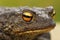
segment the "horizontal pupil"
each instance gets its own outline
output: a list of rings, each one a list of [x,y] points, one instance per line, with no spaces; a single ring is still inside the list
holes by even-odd
[[[32,18],[32,16],[23,15],[23,16],[28,18]]]
[[[54,13],[53,16],[55,15]]]

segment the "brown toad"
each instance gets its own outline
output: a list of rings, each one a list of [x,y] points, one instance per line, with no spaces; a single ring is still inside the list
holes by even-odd
[[[0,40],[50,40],[50,36],[49,31],[55,27],[55,23],[53,19],[53,17],[55,14],[53,7],[49,6],[51,7],[42,8],[36,7],[31,8],[29,7],[18,7],[20,8],[12,7],[8,8],[10,7],[0,7]]]

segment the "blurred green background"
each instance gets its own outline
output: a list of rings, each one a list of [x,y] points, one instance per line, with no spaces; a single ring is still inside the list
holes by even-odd
[[[41,7],[46,7],[51,5],[55,7],[54,8],[56,12],[56,16],[55,21],[60,22],[60,7],[59,9],[60,5],[60,0],[0,0],[0,6],[4,6],[15,7],[23,6],[27,6],[34,7],[32,6]]]

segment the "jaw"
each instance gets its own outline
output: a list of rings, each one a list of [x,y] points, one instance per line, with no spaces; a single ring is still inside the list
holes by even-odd
[[[24,39],[28,40],[29,37],[29,40],[30,40],[34,39],[37,35],[48,32],[54,28],[55,27],[50,26],[52,27],[42,29],[34,30],[22,32],[15,33],[14,36],[18,37],[22,39]],[[26,39],[26,38],[27,38],[28,39]]]
[[[19,33],[18,32],[19,35],[26,34],[33,34],[31,33],[36,34],[34,33],[39,34],[45,33],[50,31],[55,27],[50,27],[48,28],[41,29],[35,30],[27,31]]]

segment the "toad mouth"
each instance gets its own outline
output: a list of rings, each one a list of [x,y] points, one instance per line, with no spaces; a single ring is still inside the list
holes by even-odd
[[[25,34],[36,33],[44,33],[48,32],[54,28],[55,27],[49,27],[47,28],[35,30],[28,31],[17,33],[20,35]]]

